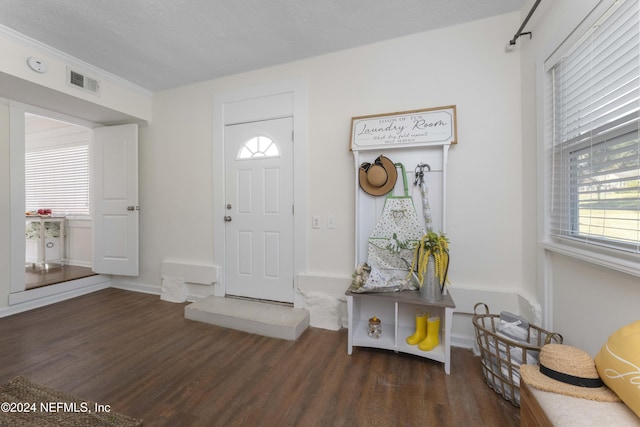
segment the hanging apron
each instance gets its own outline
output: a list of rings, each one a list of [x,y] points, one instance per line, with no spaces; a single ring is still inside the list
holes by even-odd
[[[401,168],[404,187],[404,196],[394,196],[394,189],[387,195],[382,213],[369,238],[368,245],[368,256],[367,263],[373,268],[384,270],[388,269],[409,271],[413,259],[414,247],[419,243],[426,232],[423,223],[417,215],[412,198],[409,194],[405,169],[401,163],[395,163]]]

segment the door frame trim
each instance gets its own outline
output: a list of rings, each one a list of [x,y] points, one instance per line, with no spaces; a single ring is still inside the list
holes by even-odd
[[[224,138],[225,125],[238,122],[227,113],[231,104],[243,101],[257,100],[261,98],[291,93],[293,101],[291,109],[293,119],[294,139],[293,174],[294,179],[293,198],[295,207],[293,232],[294,268],[293,299],[295,308],[302,308],[303,304],[302,296],[298,291],[298,276],[307,271],[308,249],[308,236],[306,224],[307,212],[307,202],[306,193],[307,185],[306,166],[307,128],[308,118],[307,85],[303,79],[291,79],[226,91],[213,95],[213,135],[212,140],[213,154],[213,232],[214,258],[221,271],[220,280],[214,287],[214,295],[219,296],[226,296],[226,281],[224,268],[226,261],[225,224],[223,218],[225,214],[224,197],[226,185],[224,161],[225,157]],[[253,120],[277,118],[282,116],[278,111],[271,115],[265,115],[253,118]]]
[[[10,194],[11,219],[10,234],[10,280],[7,307],[0,307],[0,317],[17,313],[112,286],[110,275],[91,276],[99,279],[100,284],[94,284],[94,279],[88,280],[81,279],[26,291],[25,284],[25,240],[24,236],[25,174],[24,154],[25,150],[25,125],[24,114],[31,114],[40,115],[49,119],[62,121],[87,128],[92,132],[94,128],[102,125],[64,113],[35,106],[15,100],[0,98],[0,103],[8,105],[9,109],[9,124],[10,166],[9,170],[11,187]]]

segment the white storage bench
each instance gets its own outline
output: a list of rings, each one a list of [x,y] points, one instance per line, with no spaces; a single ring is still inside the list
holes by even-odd
[[[539,390],[527,385],[525,381],[521,381],[521,396],[520,407],[521,427],[539,426],[543,427],[560,426],[602,426],[631,427],[640,426],[640,419],[623,402],[602,402],[573,397]]]

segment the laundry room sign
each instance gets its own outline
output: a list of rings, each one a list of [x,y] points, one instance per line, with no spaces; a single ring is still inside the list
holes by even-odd
[[[352,117],[351,138],[351,150],[378,149],[382,147],[397,146],[405,146],[409,147],[427,145],[457,144],[456,105],[450,106],[383,114],[356,117]]]

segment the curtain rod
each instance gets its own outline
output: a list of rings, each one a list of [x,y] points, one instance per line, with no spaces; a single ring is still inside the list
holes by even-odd
[[[518,38],[522,35],[526,34],[530,36],[531,38],[531,32],[524,32],[522,31],[535,11],[541,1],[542,0],[536,0],[535,4],[534,4],[515,35],[514,36],[509,42],[510,47],[511,46],[515,45]]]

